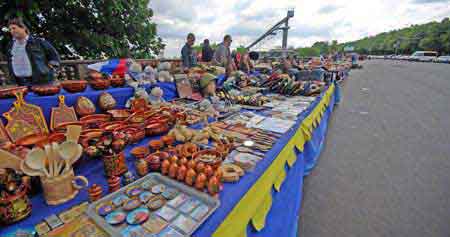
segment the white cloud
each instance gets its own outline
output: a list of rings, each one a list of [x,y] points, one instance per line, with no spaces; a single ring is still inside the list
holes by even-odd
[[[209,38],[213,42],[220,42],[225,34],[232,34],[234,47],[249,44],[274,24],[285,17],[288,8],[295,8],[295,16],[290,21],[290,27],[288,45],[296,47],[312,45],[316,41],[328,41],[336,39],[340,42],[352,41],[386,31],[406,27],[412,24],[420,24],[450,16],[450,0],[318,0],[314,1],[302,0],[277,0],[275,5],[274,0],[231,0],[227,1],[219,0],[202,1],[198,0],[152,0],[148,6],[154,10],[154,19],[158,26],[158,32],[166,44],[165,56],[179,56],[181,48],[184,44],[187,33],[192,32],[196,35],[197,43],[202,42],[204,38]],[[256,46],[263,49],[281,45],[281,32],[269,39]]]

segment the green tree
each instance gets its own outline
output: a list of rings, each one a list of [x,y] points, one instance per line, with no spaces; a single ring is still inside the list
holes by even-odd
[[[299,56],[304,57],[312,57],[319,56],[320,54],[320,49],[315,47],[307,47],[303,48],[299,48],[298,51]]]
[[[0,1],[0,27],[4,32],[8,21],[12,17],[21,16],[28,25],[33,35],[46,38],[53,44],[62,55],[69,56],[82,56],[86,58],[123,57],[144,58],[151,58],[157,55],[164,46],[157,34],[156,24],[152,22],[153,11],[149,7],[149,0],[117,0],[113,1],[105,0],[45,0],[39,1],[20,0],[16,1]],[[2,34],[0,38],[3,53],[7,43],[10,39],[8,34]]]

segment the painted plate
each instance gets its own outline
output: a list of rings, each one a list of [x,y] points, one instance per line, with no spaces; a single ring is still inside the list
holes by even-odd
[[[99,215],[101,216],[105,216],[109,214],[113,211],[114,211],[114,209],[113,205],[109,204],[101,204],[98,208],[97,210]]]
[[[127,216],[125,212],[121,211],[116,211],[112,212],[105,217],[106,222],[111,225],[117,225],[123,223],[125,221],[126,217]]]
[[[148,209],[146,208],[141,208],[143,207],[136,209],[131,212],[128,214],[126,219],[128,224],[132,225],[136,225],[140,224],[144,222],[148,219],[150,213]]]
[[[126,194],[130,197],[135,197],[139,195],[141,193],[142,193],[143,190],[141,188],[133,186],[134,187],[131,187],[126,190]]]

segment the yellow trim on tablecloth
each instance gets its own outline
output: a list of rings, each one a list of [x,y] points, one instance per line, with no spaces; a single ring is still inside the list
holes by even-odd
[[[283,183],[286,177],[285,165],[288,164],[291,168],[297,158],[294,149],[295,147],[302,152],[304,148],[304,144],[311,139],[313,130],[318,126],[335,90],[335,86],[333,82],[324,94],[321,100],[313,110],[304,120],[293,136],[267,169],[236,205],[233,209],[220,225],[213,235],[213,237],[246,237],[246,231],[248,223],[251,222],[256,230],[260,231],[264,228],[267,215],[272,205],[272,186],[276,191],[280,191]]]

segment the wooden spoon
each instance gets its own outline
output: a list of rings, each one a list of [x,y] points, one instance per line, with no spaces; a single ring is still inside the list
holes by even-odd
[[[55,161],[53,160],[52,147],[50,144],[48,144],[44,146],[46,155],[48,161],[49,171],[50,176],[55,176]]]
[[[70,170],[70,168],[74,161],[79,160],[77,159],[81,156],[82,150],[82,149],[81,145],[80,145],[75,142],[71,141],[65,141],[67,142],[62,143],[57,150],[58,153],[60,157],[65,163],[65,167],[62,173],[64,173]]]
[[[71,141],[77,143],[81,133],[82,127],[78,125],[69,125],[68,127],[67,125],[66,139],[67,141]]]
[[[25,161],[27,166],[34,170],[39,170],[43,172],[46,176],[50,176],[50,174],[47,170],[45,166],[45,162],[47,157],[46,152],[45,152],[40,148],[33,148],[26,156],[26,157]]]
[[[20,165],[20,169],[21,169],[23,173],[29,176],[45,176],[45,173],[40,170],[34,170],[27,166],[25,161],[22,161]]]

